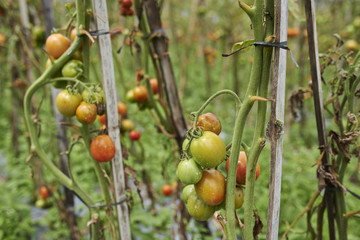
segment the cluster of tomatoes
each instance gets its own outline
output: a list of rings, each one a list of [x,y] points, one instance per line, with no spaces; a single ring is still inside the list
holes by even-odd
[[[226,180],[222,172],[216,169],[226,158],[226,147],[219,135],[221,131],[221,124],[218,118],[213,113],[207,113],[199,116],[195,129],[200,129],[201,136],[197,138],[184,139],[183,150],[185,157],[178,165],[176,175],[181,182],[186,185],[182,192],[182,200],[186,203],[187,209],[190,215],[197,220],[202,221],[206,221],[213,215],[215,211],[225,207]],[[235,192],[235,209],[240,208],[244,200],[244,194],[241,185],[246,184],[241,180],[246,179],[246,156],[244,152],[241,152],[239,160],[245,158],[245,165],[241,160],[241,167],[238,171],[239,176],[236,178],[242,181],[237,181],[237,186]],[[226,164],[228,171],[229,157]]]
[[[137,81],[138,84],[132,89],[129,90],[126,94],[126,100],[131,103],[137,103],[140,110],[143,110],[151,107],[149,103],[149,93],[147,87],[143,85],[140,85],[139,81]],[[155,78],[150,78],[149,81],[151,87],[151,91],[154,95],[158,94],[159,89],[158,86],[158,80]],[[142,77],[136,77],[139,79]]]
[[[123,16],[132,16],[134,15],[134,11],[135,10],[131,9],[132,4],[133,4],[131,0],[119,0],[119,5],[121,6],[120,11],[120,15]]]
[[[52,186],[50,191],[47,186],[41,186],[40,188],[39,195],[35,203],[35,206],[39,208],[45,208],[50,206],[51,205],[48,200],[51,194],[51,191],[52,191],[54,190]]]

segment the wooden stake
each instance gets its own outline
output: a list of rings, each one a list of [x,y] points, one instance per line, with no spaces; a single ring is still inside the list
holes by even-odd
[[[270,172],[269,195],[269,201],[267,225],[267,240],[278,239],[280,205],[281,187],[282,163],[284,124],[285,95],[286,67],[286,59],[287,53],[285,49],[275,48],[274,53],[274,59],[272,83],[272,99],[276,99],[276,101],[272,103],[271,107],[270,128],[271,150],[271,165]],[[288,11],[288,5],[287,0],[276,0],[275,19],[275,30],[276,42],[287,41]]]
[[[115,201],[119,202],[126,198],[124,169],[122,159],[122,155],[120,141],[120,133],[118,120],[117,101],[117,95],[115,81],[111,42],[109,34],[98,36],[98,40],[99,46],[104,88],[106,98],[107,120],[109,136],[113,139],[116,147],[116,156],[111,160],[112,168],[112,176],[115,194]],[[126,240],[131,238],[129,215],[127,201],[124,201],[120,204],[116,205],[117,211],[118,223],[121,239]],[[97,29],[105,32],[109,31],[109,27],[106,0],[93,0],[93,11],[105,21],[105,22],[95,17]]]

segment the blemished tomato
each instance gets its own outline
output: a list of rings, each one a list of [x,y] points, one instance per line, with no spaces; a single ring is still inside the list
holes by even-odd
[[[149,80],[153,94],[157,94],[158,92],[158,80],[156,78],[152,78]]]
[[[123,119],[121,122],[121,129],[124,131],[128,131],[132,130],[135,126],[133,122],[131,120],[127,119]]]
[[[213,132],[218,135],[220,134],[222,128],[219,120],[215,114],[211,113],[206,113],[201,115],[200,115],[196,126],[200,127],[203,131],[209,131]]]
[[[173,190],[172,186],[170,184],[167,184],[163,185],[161,190],[163,195],[166,196],[170,196],[172,194]]]
[[[106,125],[106,115],[104,114],[100,116],[98,116],[99,121],[102,125]]]
[[[176,174],[177,178],[184,184],[194,184],[200,181],[202,177],[202,170],[194,160],[195,159],[192,158],[188,159],[181,160],[177,167]]]
[[[122,116],[126,115],[127,111],[127,106],[122,102],[118,102],[117,104],[118,110],[118,114],[120,114]]]
[[[96,161],[101,162],[106,162],[111,160],[115,155],[116,149],[115,150],[115,145],[113,141],[110,136],[103,134],[105,135],[99,135],[92,140],[90,147],[90,152],[92,156]]]
[[[129,137],[130,139],[134,141],[135,141],[139,140],[141,136],[141,132],[136,130],[132,130],[131,132],[130,130]]]
[[[57,33],[53,33],[55,34],[52,34],[47,38],[46,43],[45,43],[48,54],[56,59],[60,57],[70,46],[70,40],[66,37],[64,35]]]
[[[246,183],[246,171],[247,159],[246,155],[244,151],[240,151],[239,155],[238,164],[237,168],[236,181],[238,185],[245,185]],[[260,167],[259,163],[257,163],[256,172],[256,181],[259,176],[260,174]],[[230,162],[230,157],[229,157],[226,162],[225,168],[228,173],[228,170]]]
[[[125,97],[128,102],[135,102],[134,96],[134,92],[132,88],[131,90],[130,90],[126,93],[126,97]]]
[[[63,67],[61,71],[63,77],[67,77],[71,78],[76,76],[77,75],[81,72],[83,71],[83,64],[81,61],[73,59],[73,60],[68,61]]]
[[[47,188],[45,186],[41,186],[40,191],[40,196],[43,197],[41,198],[45,200],[49,198],[49,194]]]
[[[181,199],[185,202],[183,203],[187,203],[188,199],[190,196],[191,195],[195,193],[195,188],[193,184],[185,186],[183,190],[182,191]]]
[[[201,199],[197,197],[197,195],[193,193],[188,197],[187,204],[187,209],[190,215],[195,219],[199,221],[205,221],[209,219],[214,213],[217,207],[208,205],[201,200]]]
[[[58,110],[63,116],[70,117],[75,115],[77,107],[79,106],[82,100],[82,96],[78,93],[75,95],[69,93],[67,89],[64,89],[57,95],[56,100],[56,105]]]
[[[208,170],[204,170],[202,176],[201,180],[197,183],[195,185],[195,190],[198,197],[205,203],[209,205],[214,206],[219,204],[223,201],[225,197],[225,193],[226,185],[225,178],[220,171],[219,171],[215,169],[212,169]]]
[[[89,124],[93,123],[96,119],[97,115],[97,108],[95,104],[84,102],[86,101],[82,101],[76,110],[76,117],[78,121],[85,124]]]
[[[143,102],[147,101],[148,97],[148,91],[146,87],[141,85],[140,86],[136,86],[133,91],[134,96],[134,100],[137,102]]]
[[[190,149],[195,161],[203,168],[213,168],[217,166],[226,159],[226,148],[224,143],[220,137],[214,133],[210,131],[204,131],[202,136],[197,139],[193,139],[190,146]]]

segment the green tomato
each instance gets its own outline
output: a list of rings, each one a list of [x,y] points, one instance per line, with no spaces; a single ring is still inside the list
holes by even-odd
[[[182,149],[185,154],[185,149],[188,143],[189,143],[189,139],[185,138],[184,142],[183,140]],[[192,154],[191,155],[190,145],[189,148],[188,148],[186,153],[191,156]]]
[[[192,159],[186,159],[181,161],[178,165],[176,173],[177,178],[184,184],[194,184],[198,182],[199,182],[202,177],[202,171],[201,169],[195,161],[191,158]]]
[[[188,199],[190,196],[191,195],[195,193],[195,188],[193,184],[185,186],[183,190],[182,191],[181,199],[186,203],[187,203]]]
[[[196,194],[191,194],[188,199],[187,204],[187,209],[190,215],[195,219],[199,221],[205,221],[209,219],[214,213],[216,209],[216,207],[214,206],[210,206],[206,204],[199,198],[198,198]]]
[[[226,148],[224,143],[220,137],[214,133],[210,131],[204,131],[202,136],[197,139],[193,139],[190,146],[190,149],[195,161],[203,168],[214,168],[224,161],[226,157]]]
[[[133,89],[129,90],[126,94],[126,99],[127,101],[132,103],[135,102],[134,93]]]
[[[81,61],[73,59],[73,60],[68,61],[63,67],[61,72],[63,77],[74,77],[79,74],[79,73],[83,71],[83,64]]]
[[[80,94],[78,93],[75,95],[69,93],[68,90],[64,89],[57,95],[56,100],[56,105],[58,110],[63,116],[70,117],[75,115],[77,107],[79,106],[82,100],[82,98]]]
[[[43,199],[38,199],[37,201],[36,199],[35,205],[36,207],[41,208],[45,208],[46,204],[45,200]]]

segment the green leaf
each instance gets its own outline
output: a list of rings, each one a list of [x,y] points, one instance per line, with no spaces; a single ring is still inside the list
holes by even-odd
[[[232,52],[236,51],[241,48],[251,44],[254,43],[254,40],[245,40],[247,41],[238,42],[234,44],[232,48]],[[253,46],[254,45],[250,46],[242,50],[242,51],[246,51],[253,47]]]

